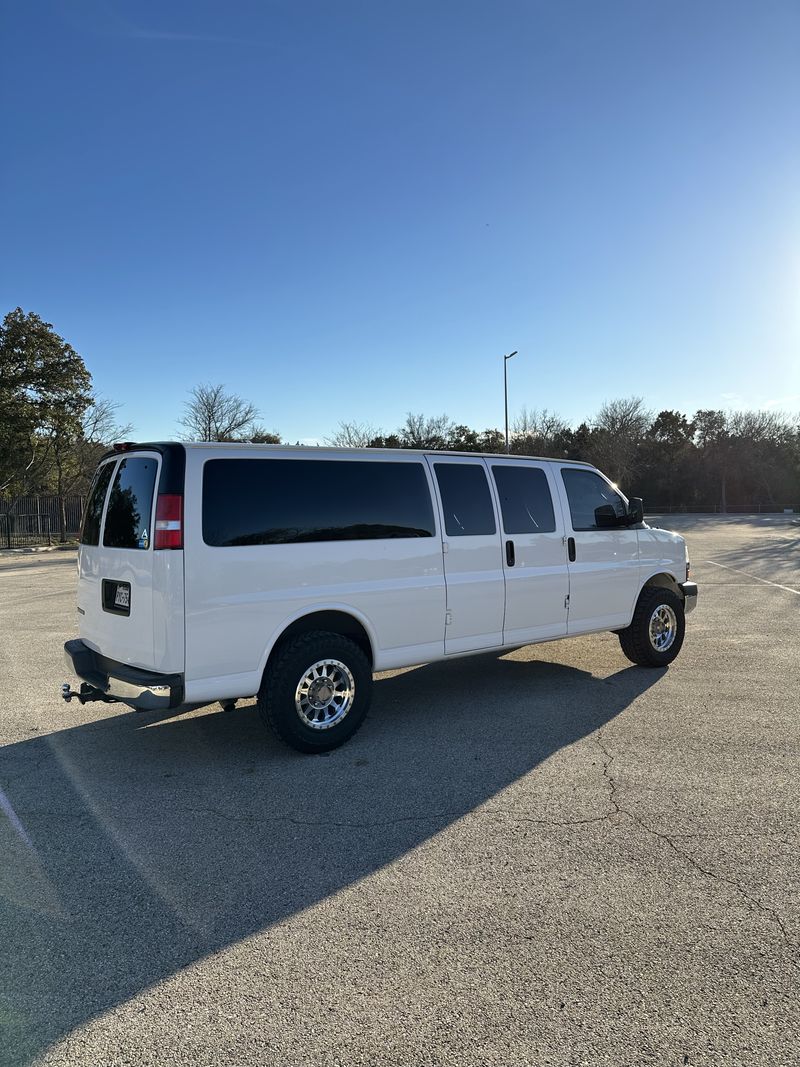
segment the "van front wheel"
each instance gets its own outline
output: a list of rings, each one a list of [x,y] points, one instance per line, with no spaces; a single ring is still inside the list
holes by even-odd
[[[356,643],[340,634],[321,632],[309,632],[290,639],[278,650],[263,679],[257,702],[260,717],[283,742],[303,753],[318,753],[335,749],[351,738],[365,720],[371,700],[372,680],[371,666],[364,652]]]
[[[617,632],[623,653],[635,664],[658,667],[669,665],[677,656],[684,640],[685,622],[683,602],[679,596],[669,589],[658,587],[645,587],[640,596],[630,626]]]

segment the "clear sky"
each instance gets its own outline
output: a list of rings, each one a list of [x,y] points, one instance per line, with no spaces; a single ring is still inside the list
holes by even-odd
[[[703,2],[392,0],[305,2],[30,0],[3,5],[1,54],[3,149],[0,168],[0,314],[18,305],[42,315],[82,354],[101,393],[122,403],[121,416],[141,439],[175,436],[182,402],[194,383],[223,382],[261,407],[264,423],[290,440],[324,438],[343,419],[392,428],[411,410],[442,413],[478,428],[503,425],[502,353],[521,351],[509,365],[511,408],[547,406],[574,422],[593,413],[604,399],[639,393],[652,408],[758,407],[800,410],[800,4],[795,0]]]

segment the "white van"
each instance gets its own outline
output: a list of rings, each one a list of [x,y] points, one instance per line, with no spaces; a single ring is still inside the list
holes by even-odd
[[[357,731],[369,708],[373,672],[599,631],[616,631],[625,655],[638,665],[663,666],[674,660],[683,642],[685,617],[698,598],[682,536],[645,525],[640,500],[628,501],[600,471],[585,463],[508,456],[398,450],[352,450],[233,444],[118,444],[99,464],[86,506],[79,553],[78,608],[81,638],[65,643],[68,665],[82,681],[78,692],[62,687],[64,699],[121,701],[137,709],[186,708],[220,701],[225,707],[255,694],[262,717],[286,743],[303,752],[320,752],[340,745]]]

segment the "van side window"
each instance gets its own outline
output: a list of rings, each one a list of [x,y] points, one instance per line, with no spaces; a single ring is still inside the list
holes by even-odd
[[[572,528],[576,531],[596,530],[595,509],[601,506],[610,505],[614,508],[615,514],[622,519],[626,513],[626,506],[619,494],[602,478],[592,471],[575,468],[562,468],[562,475],[569,502],[572,524]]]
[[[95,473],[83,516],[80,538],[80,544],[95,546],[99,545],[100,527],[105,500],[109,484],[114,468],[114,462],[110,461],[100,466]]]
[[[510,534],[553,532],[556,528],[552,499],[545,472],[540,468],[521,465],[493,465],[492,469],[500,499],[504,531]]]
[[[132,549],[148,549],[152,540],[151,515],[157,468],[156,458],[130,457],[121,461],[110,493],[103,536],[103,544],[108,547]]]
[[[491,535],[496,533],[495,516],[484,468],[481,464],[449,462],[433,464],[442,500],[446,531],[449,536]]]
[[[205,465],[203,479],[203,540],[210,546],[227,547],[329,541],[432,537],[436,533],[428,481],[421,462],[399,462],[250,458],[209,460]]]

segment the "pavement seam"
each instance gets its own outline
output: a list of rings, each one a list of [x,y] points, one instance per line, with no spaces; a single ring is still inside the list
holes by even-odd
[[[780,931],[785,944],[790,951],[788,961],[796,970],[800,971],[800,963],[793,954],[798,951],[798,947],[790,937],[784,921],[775,909],[764,903],[746,889],[736,880],[717,873],[699,863],[693,856],[676,845],[671,836],[655,829],[649,825],[637,814],[617,803],[616,796],[619,788],[610,770],[615,758],[607,749],[599,730],[594,739],[604,756],[603,775],[609,785],[609,799],[616,812],[627,817],[645,831],[664,843],[682,860],[694,870],[711,879],[732,887],[750,906],[749,911],[757,911],[769,917]]]

